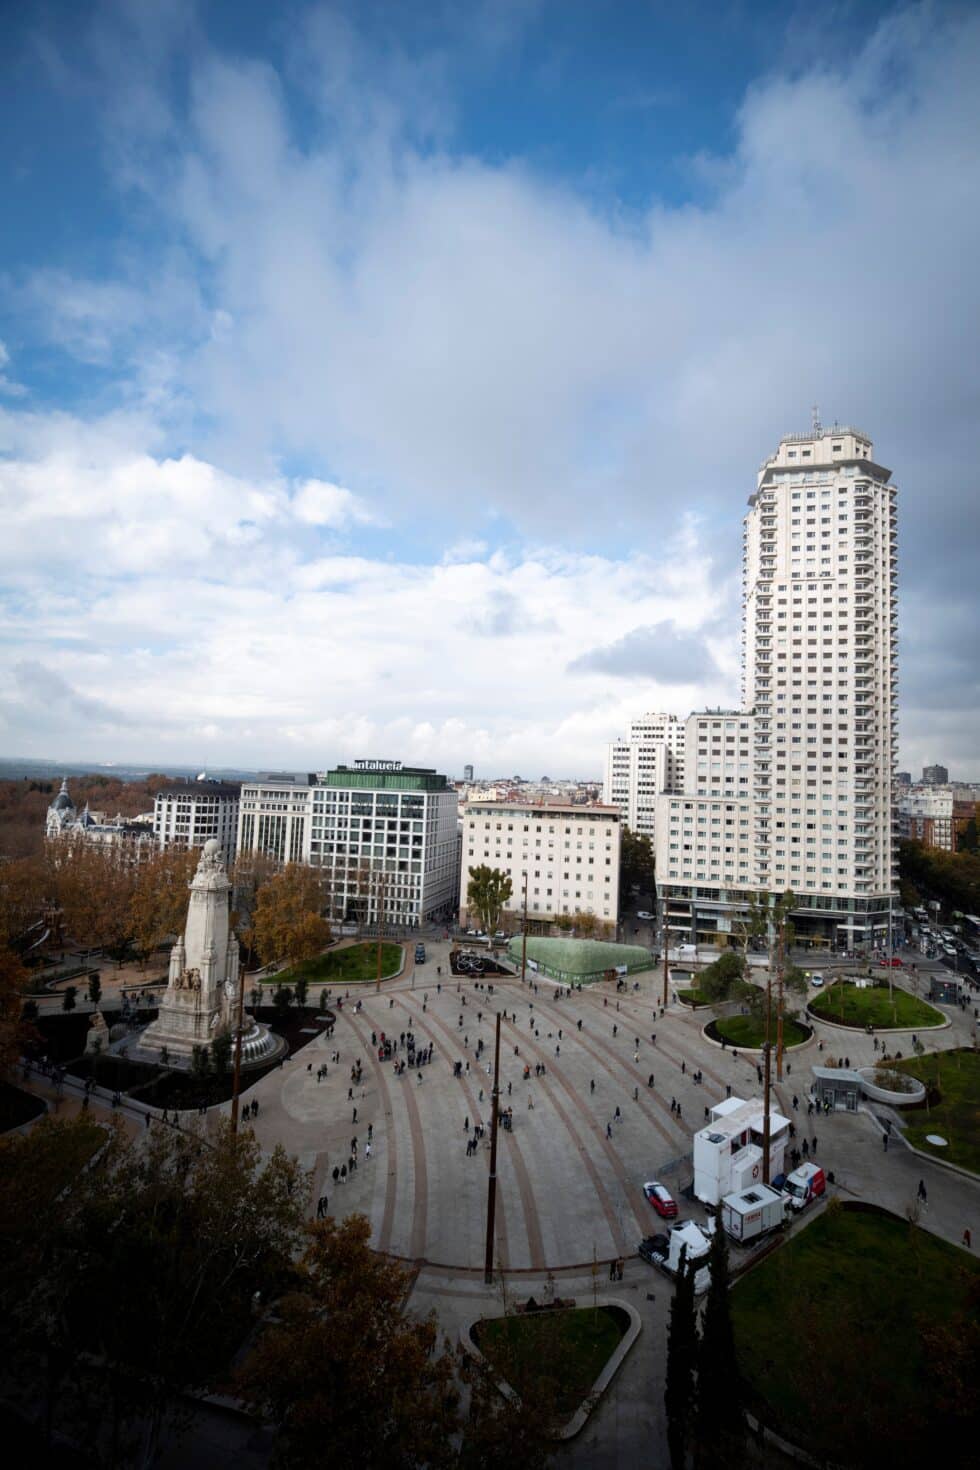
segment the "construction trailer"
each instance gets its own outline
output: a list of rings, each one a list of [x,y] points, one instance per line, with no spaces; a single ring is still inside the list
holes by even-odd
[[[785,1225],[790,1205],[785,1196],[778,1191],[760,1183],[738,1192],[727,1195],[722,1199],[720,1216],[723,1228],[736,1241],[745,1244]]]
[[[746,1100],[732,1096],[709,1109],[709,1122],[693,1135],[694,1193],[702,1203],[716,1208],[724,1197],[763,1182],[764,1107],[762,1099]],[[790,1120],[771,1108],[769,1123],[769,1180],[783,1172],[784,1157],[789,1136]]]

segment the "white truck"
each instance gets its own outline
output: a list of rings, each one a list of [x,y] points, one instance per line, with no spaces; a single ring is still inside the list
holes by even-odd
[[[707,1263],[711,1242],[709,1228],[703,1227],[692,1220],[671,1224],[666,1234],[651,1237],[641,1243],[639,1252],[642,1257],[671,1276],[676,1277],[680,1270],[682,1253],[687,1264],[703,1261],[696,1269],[694,1281],[695,1293],[700,1294],[707,1290],[710,1280],[710,1273]],[[713,1223],[708,1226],[713,1230]]]
[[[764,1184],[756,1183],[742,1190],[725,1196],[721,1201],[720,1213],[722,1226],[731,1237],[738,1242],[746,1244],[770,1232],[784,1227],[791,1204],[784,1195]]]

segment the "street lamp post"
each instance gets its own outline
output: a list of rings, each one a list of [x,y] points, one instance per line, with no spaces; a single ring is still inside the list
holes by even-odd
[[[384,872],[381,868],[378,877],[378,912],[377,916],[378,924],[377,953],[376,988],[376,993],[380,992],[380,987],[382,975],[382,957],[384,918]]]
[[[244,1000],[246,973],[244,965],[240,965],[234,1061],[231,1115],[231,1131],[233,1137],[237,1137],[239,1113],[242,1043],[244,1012]]]
[[[524,880],[523,887],[523,908],[522,931],[522,956],[521,973],[522,985],[526,979],[527,945],[527,926],[528,874],[526,870],[523,875]]]
[[[501,1014],[499,1009],[496,1014],[495,1037],[494,1072],[492,1095],[491,1130],[491,1152],[488,1191],[487,1227],[485,1261],[485,1284],[491,1285],[493,1278],[493,1256],[495,1221],[497,1148],[499,1109],[499,1067],[501,1024]]]
[[[770,1114],[771,1051],[771,1042],[767,1039],[764,1044],[764,1104],[763,1127],[763,1157],[762,1176],[764,1184],[769,1185],[770,1181],[770,1135],[771,1131]]]

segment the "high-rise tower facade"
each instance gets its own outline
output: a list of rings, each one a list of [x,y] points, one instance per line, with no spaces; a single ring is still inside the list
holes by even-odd
[[[683,770],[685,726],[674,714],[648,713],[632,721],[625,737],[607,746],[603,802],[619,808],[624,825],[636,834],[646,836],[655,842],[657,797],[665,792],[683,789]]]
[[[688,729],[684,796],[662,796],[658,804],[658,875],[673,923],[703,940],[730,930],[749,892],[794,890],[798,934],[847,947],[880,942],[887,932],[889,900],[895,889],[891,795],[896,759],[897,710],[896,493],[888,470],[876,463],[870,438],[855,428],[824,430],[816,423],[810,434],[787,435],[762,466],[743,526],[743,711],[699,716],[696,730]],[[741,757],[751,748],[748,782],[723,786],[719,777],[731,738]]]

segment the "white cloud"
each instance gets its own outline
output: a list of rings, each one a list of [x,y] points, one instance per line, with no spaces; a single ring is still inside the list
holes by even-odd
[[[351,523],[364,524],[376,523],[377,518],[373,515],[361,499],[345,488],[324,481],[311,479],[304,482],[295,491],[292,502],[293,512],[297,519],[308,524],[333,528],[339,528]]]
[[[974,485],[980,237],[980,15],[915,6],[885,17],[868,45],[757,83],[740,109],[731,156],[691,162],[699,203],[604,212],[515,159],[492,164],[452,152],[452,96],[444,66],[373,60],[353,32],[323,12],[297,40],[297,83],[266,66],[196,50],[186,105],[153,82],[151,45],[142,37],[134,76],[106,86],[122,181],[159,211],[160,251],[128,254],[115,279],[98,282],[45,271],[29,284],[35,319],[84,362],[123,365],[125,413],[82,423],[65,416],[6,416],[11,458],[0,463],[10,581],[38,616],[30,637],[107,649],[143,699],[165,692],[176,723],[214,719],[229,741],[276,759],[277,739],[313,755],[354,754],[349,743],[432,739],[431,760],[497,751],[512,763],[597,769],[596,744],[644,706],[732,698],[737,672],[738,518],[757,463],[784,430],[801,426],[812,401],[867,428],[901,486],[902,617],[916,631],[913,671],[934,666],[943,648],[942,593],[951,584],[973,597],[978,518]],[[562,672],[594,650],[636,646],[637,631],[665,623],[704,642],[720,674],[685,688],[630,691],[611,675]],[[332,540],[383,519],[428,535],[427,566],[405,552],[388,562]],[[938,693],[917,672],[902,715],[905,751],[924,750]],[[975,702],[941,727],[952,749],[975,747]],[[291,83],[323,126],[300,135],[285,97]]]

